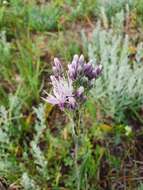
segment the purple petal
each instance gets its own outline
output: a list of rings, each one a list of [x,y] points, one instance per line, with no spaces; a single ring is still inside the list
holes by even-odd
[[[63,72],[63,68],[61,64],[61,63],[58,58],[54,58],[54,66],[52,68],[53,72],[56,77],[61,76],[62,76]]]
[[[43,99],[47,102],[54,105],[59,104],[59,101],[53,96],[49,94],[48,97],[44,98]]]
[[[85,75],[90,75],[92,72],[93,68],[91,64],[92,63],[86,63],[88,64],[84,64],[84,71]]]
[[[98,67],[97,65],[96,72],[98,76],[101,72],[102,70],[102,65],[99,65]]]
[[[55,67],[59,68],[60,70],[62,67],[60,60],[58,58],[54,58],[54,63]]]
[[[69,71],[68,70],[69,77],[73,80],[75,80],[77,75],[76,70],[75,69],[70,66],[72,65],[68,65]]]
[[[83,68],[84,62],[84,56],[82,54],[79,58],[79,63]]]
[[[79,55],[78,57],[78,55],[74,55],[71,65],[73,69],[74,68],[76,70],[78,66]]]
[[[76,53],[73,58],[73,59],[74,62],[78,62],[79,58],[79,57]]]

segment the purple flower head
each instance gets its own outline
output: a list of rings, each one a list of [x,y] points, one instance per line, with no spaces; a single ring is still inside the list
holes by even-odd
[[[73,59],[71,63],[71,64],[68,65],[68,74],[70,78],[74,81],[85,76],[86,77],[90,80],[95,79],[99,76],[102,70],[102,67],[100,66],[98,66],[95,68],[94,69],[93,62],[92,60],[87,63],[85,63],[84,58],[84,56],[82,55],[79,57],[78,55],[74,55]]]
[[[87,98],[86,96],[89,91],[93,86],[94,79],[95,79],[100,75],[102,70],[102,66],[101,65],[94,67],[93,65],[93,61],[89,61],[88,63],[85,63],[83,54],[79,57],[78,55],[74,55],[72,62],[68,65],[68,69],[66,77],[65,77],[64,73],[63,68],[59,59],[55,58],[54,61],[54,66],[52,67],[54,76],[53,74],[50,77],[53,89],[53,94],[47,94],[47,98],[43,99],[46,101],[54,105],[58,105],[59,106],[61,110],[67,109],[72,110],[74,110],[78,108],[84,103]]]
[[[84,65],[84,75],[90,80],[95,79],[100,75],[102,70],[102,66],[100,65],[95,67],[94,69],[92,59],[89,63],[85,64]]]
[[[82,55],[79,57],[78,55],[74,55],[73,59],[71,64],[68,65],[68,72],[69,76],[72,80],[76,80],[79,76],[81,76],[83,72],[84,60],[84,56]]]
[[[48,94],[47,98],[43,99],[49,103],[53,104],[54,105],[58,105],[62,111],[63,109],[64,111],[64,107],[65,108],[75,109],[76,105],[76,101],[73,94],[73,88],[71,79],[66,80],[65,78],[61,77],[58,78],[58,79],[54,76],[50,76],[53,88],[53,95]]]
[[[58,58],[54,58],[54,66],[52,67],[53,73],[56,77],[62,76],[63,74],[63,68],[61,64],[61,63]]]
[[[85,64],[84,65],[84,70],[83,68],[84,72],[84,75],[88,77],[89,76],[92,74],[93,68],[91,60],[89,63]]]

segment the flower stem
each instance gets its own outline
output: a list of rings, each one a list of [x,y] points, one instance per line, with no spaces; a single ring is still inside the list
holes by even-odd
[[[73,116],[73,118],[72,132],[74,143],[74,162],[75,166],[76,178],[77,190],[80,190],[80,175],[78,163],[78,157],[79,143],[79,139],[77,138],[79,138],[75,131],[75,128],[79,127],[77,125],[77,121],[76,123]]]
[[[78,164],[78,139],[75,144],[75,166],[77,181],[77,190],[80,190],[80,176]]]

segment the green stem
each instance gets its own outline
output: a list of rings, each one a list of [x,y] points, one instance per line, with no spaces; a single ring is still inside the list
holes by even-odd
[[[74,152],[75,156],[74,154],[75,158],[74,156],[74,162],[75,166],[76,176],[77,190],[80,190],[80,176],[78,162],[78,153],[79,147],[78,136],[75,131],[75,128],[79,127],[75,124],[77,124],[77,121],[76,123],[73,116],[73,118],[72,132],[74,143]]]
[[[75,144],[75,166],[77,181],[77,190],[80,190],[80,176],[78,162],[78,139]]]
[[[81,187],[80,171],[80,169],[78,163],[78,157],[79,147],[79,143],[81,132],[83,132],[81,127],[82,123],[82,113],[77,109],[76,111],[71,114],[67,112],[65,112],[68,116],[72,123],[72,133],[74,144],[74,161],[76,176],[76,180],[77,190],[80,190],[81,189],[80,185]]]

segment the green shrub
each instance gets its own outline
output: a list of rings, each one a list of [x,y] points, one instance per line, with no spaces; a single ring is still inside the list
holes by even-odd
[[[93,59],[97,65],[98,62],[103,65],[103,73],[101,78],[96,81],[94,89],[91,93],[92,93],[93,98],[102,111],[108,116],[115,120],[119,122],[124,122],[125,116],[125,111],[130,108],[136,111],[142,106],[143,102],[143,86],[142,88],[143,80],[143,74],[142,76],[143,70],[142,62],[143,52],[142,54],[143,48],[142,43],[138,45],[136,54],[134,56],[134,60],[130,59],[129,46],[130,46],[128,36],[124,37],[121,35],[116,35],[112,30],[108,31],[102,30],[99,25],[93,32],[93,36],[89,43],[85,40],[86,47],[88,46],[89,57]]]
[[[133,3],[135,4],[134,7],[136,10],[137,18],[139,22],[139,24],[140,22],[142,26],[143,24],[143,0],[137,0]]]
[[[132,7],[133,6],[133,2],[135,1],[131,0],[115,0],[117,1],[113,0],[99,0],[97,1],[98,3],[99,10],[102,6],[105,10],[105,12],[109,20],[110,19],[116,14],[116,13],[121,11],[121,10],[125,9],[125,8],[127,4]]]
[[[40,7],[35,5],[36,6],[31,6],[28,11],[28,20],[30,29],[37,31],[55,30],[56,30],[60,27],[59,23],[62,13],[60,7],[55,5],[54,3],[50,3],[46,5]]]

